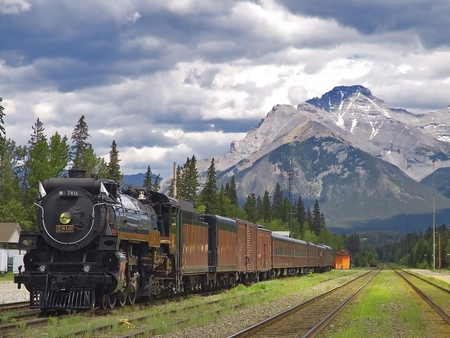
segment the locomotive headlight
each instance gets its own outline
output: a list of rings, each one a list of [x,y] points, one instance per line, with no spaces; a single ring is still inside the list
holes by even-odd
[[[39,270],[41,273],[45,272],[46,268],[46,265],[42,264],[40,265],[39,266]]]
[[[61,224],[65,225],[69,224],[72,218],[69,212],[63,212],[59,217],[59,219],[61,223]]]
[[[91,267],[89,264],[85,264],[84,266],[83,264],[83,272],[88,273],[90,271]]]

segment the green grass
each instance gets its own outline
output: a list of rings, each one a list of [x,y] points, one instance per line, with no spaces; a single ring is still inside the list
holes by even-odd
[[[384,270],[379,274],[358,299],[347,313],[340,315],[335,322],[332,334],[326,336],[329,337],[337,338],[366,337],[425,337],[426,324],[423,320],[420,306],[413,297],[409,297],[409,287],[397,277],[393,271],[389,270]]]
[[[14,279],[14,274],[11,272],[7,272],[5,275],[1,276],[0,277],[0,283],[8,283],[13,281]]]

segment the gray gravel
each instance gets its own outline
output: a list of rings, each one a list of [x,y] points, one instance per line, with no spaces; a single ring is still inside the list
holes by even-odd
[[[20,289],[21,290],[17,289],[17,284],[16,284],[12,282],[0,282],[0,304],[9,303],[19,302],[22,301],[28,301],[29,299],[29,293],[24,286]]]
[[[224,316],[201,327],[190,327],[171,333],[155,336],[161,338],[208,338],[213,337],[218,338],[227,337],[237,332],[255,324],[263,320],[297,305],[302,302],[330,289],[330,284],[322,283],[306,291],[303,291],[292,295],[275,300],[269,303],[264,303],[248,309],[239,310],[230,315]]]

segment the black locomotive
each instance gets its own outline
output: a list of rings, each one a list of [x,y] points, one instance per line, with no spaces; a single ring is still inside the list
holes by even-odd
[[[50,178],[41,183],[36,202],[38,213],[38,232],[21,232],[18,248],[27,250],[24,260],[25,269],[13,278],[20,288],[23,283],[30,293],[30,307],[46,310],[107,308],[176,293],[227,287],[243,282],[247,283],[275,276],[328,270],[332,268],[333,260],[330,247],[291,239],[281,240],[269,231],[249,222],[212,215],[197,215],[191,203],[140,187],[123,187],[120,192],[115,181],[81,177],[80,172],[71,171],[69,178]]]

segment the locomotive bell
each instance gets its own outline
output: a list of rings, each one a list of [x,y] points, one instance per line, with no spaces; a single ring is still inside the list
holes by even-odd
[[[144,191],[139,191],[139,195],[138,200],[145,200],[146,199],[144,193]]]

